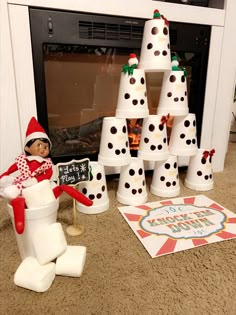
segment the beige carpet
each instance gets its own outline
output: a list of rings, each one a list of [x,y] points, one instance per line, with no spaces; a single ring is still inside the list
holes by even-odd
[[[15,286],[13,280],[14,274],[20,263],[20,260],[12,227],[4,202],[0,200],[0,314],[18,314],[22,315],[47,314],[145,314],[190,315],[200,314],[207,315],[236,314],[236,240],[229,240],[176,253],[156,258],[151,258],[116,208],[121,205],[115,199],[118,180],[108,180],[109,197],[111,202],[108,212],[98,215],[90,215],[78,214],[79,222],[85,226],[86,230],[84,234],[78,237],[66,236],[69,245],[82,245],[87,246],[87,256],[84,271],[81,278],[76,278],[57,276],[49,290],[44,293],[38,293]],[[236,213],[236,143],[230,143],[227,155],[224,172],[215,174],[214,178],[215,184],[214,189],[204,194],[232,211]],[[58,220],[65,228],[72,223],[72,201],[64,197],[61,201]],[[181,196],[187,196],[199,194],[184,187],[182,183],[186,173],[182,171],[180,175],[181,179]],[[148,202],[161,199],[150,194]],[[146,182],[151,183],[148,176]]]

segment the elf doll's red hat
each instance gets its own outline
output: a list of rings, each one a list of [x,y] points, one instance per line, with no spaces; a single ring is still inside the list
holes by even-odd
[[[26,145],[29,141],[34,139],[43,138],[48,140],[50,144],[50,147],[52,147],[52,144],[48,136],[45,131],[42,127],[38,122],[35,117],[32,117],[28,125],[26,133],[26,137],[24,142],[24,146],[26,146]]]

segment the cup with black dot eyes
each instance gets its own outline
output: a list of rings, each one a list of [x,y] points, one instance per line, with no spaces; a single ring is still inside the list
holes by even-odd
[[[143,160],[133,157],[132,158],[130,164],[121,167],[120,175],[117,193],[117,200],[121,203],[127,205],[136,205],[145,203],[147,200],[147,193],[145,176]]]
[[[149,161],[154,161],[163,160],[167,159],[169,155],[167,139],[167,134],[166,123],[162,123],[162,115],[149,115],[148,117],[144,118],[142,126],[142,130],[139,148],[138,151],[138,158]]]
[[[164,197],[173,197],[179,195],[180,191],[179,178],[178,167],[177,156],[175,155],[169,155],[168,159],[164,161],[159,161],[155,162],[155,163],[152,180],[150,187],[150,192],[155,195],[157,196]]]
[[[147,93],[145,73],[143,69],[134,69],[133,74],[125,73],[121,73],[119,89],[117,105],[115,117],[119,118],[142,118],[147,117],[149,113],[147,97]]]
[[[103,165],[108,166],[120,166],[125,165],[130,163],[131,157],[128,138],[127,122],[125,118],[105,117],[103,121],[101,136],[99,152],[98,157],[98,162]]]
[[[93,201],[93,205],[88,207],[76,201],[76,208],[79,212],[87,214],[96,214],[101,213],[109,209],[109,200],[106,181],[105,170],[103,165],[95,161],[90,161],[91,173],[89,181],[79,183],[78,189],[82,193],[88,198]]]
[[[195,114],[191,113],[185,116],[178,116],[174,117],[174,120],[171,132],[169,143],[169,150],[170,154],[172,154],[180,156],[191,156],[196,154],[198,150],[197,141],[196,118]]]
[[[150,72],[154,71],[157,72],[162,72],[166,71],[171,70],[171,55],[170,48],[169,29],[169,25],[165,19],[160,18],[158,19],[152,19],[145,22],[140,55],[140,61],[139,65],[140,69],[145,69],[145,71]]]
[[[207,191],[213,189],[214,183],[213,179],[212,158],[211,154],[209,154],[207,150],[203,149],[198,149],[198,151],[196,155],[195,156],[191,156],[190,159],[184,183],[185,186],[192,190],[201,191]]]
[[[173,116],[184,116],[189,113],[187,93],[187,82],[186,77],[184,71],[178,70],[180,71],[171,71],[171,73],[165,72],[163,76],[162,87],[161,91],[158,105],[157,110],[157,114],[164,114],[169,113]]]

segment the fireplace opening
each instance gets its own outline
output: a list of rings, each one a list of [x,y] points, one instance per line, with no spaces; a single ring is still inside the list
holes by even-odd
[[[115,116],[122,66],[127,63],[128,57],[131,52],[136,54],[139,59],[145,20],[124,17],[106,16],[30,8],[30,20],[37,108],[38,120],[47,131],[53,144],[52,153],[52,158],[55,163],[88,157],[92,160],[96,160],[99,152],[100,140],[103,118],[109,116]],[[170,22],[170,42],[172,55],[177,55],[181,65],[187,69],[187,80],[189,111],[196,114],[197,130],[197,138],[200,143],[208,54],[210,35],[210,26],[178,23]],[[146,78],[149,113],[156,114],[162,83],[163,73],[147,73]],[[131,155],[136,156],[140,140],[142,125],[142,119],[127,119],[128,132]],[[173,117],[171,117],[167,127],[170,135]]]

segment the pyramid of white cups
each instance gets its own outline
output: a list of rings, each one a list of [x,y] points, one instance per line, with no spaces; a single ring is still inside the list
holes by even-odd
[[[180,191],[178,168],[178,157],[183,156],[189,157],[189,164],[184,184],[190,189],[203,191],[213,189],[213,180],[211,162],[214,150],[209,151],[198,148],[196,134],[196,119],[195,114],[189,113],[187,93],[187,77],[186,70],[180,66],[176,56],[171,57],[169,38],[169,21],[155,9],[153,19],[146,21],[145,25],[139,62],[135,54],[131,53],[128,58],[128,64],[124,65],[122,69],[115,117],[105,117],[103,121],[99,154],[97,164],[105,166],[120,166],[119,186],[116,195],[118,202],[127,205],[137,205],[147,202],[147,192],[144,168],[144,161],[154,161],[154,169],[150,189],[152,194],[162,197],[173,197],[178,195]],[[155,115],[149,115],[145,72],[164,72],[159,104]],[[129,145],[127,119],[134,119],[142,118],[143,120],[137,157],[131,157]],[[92,193],[95,207],[104,194],[108,198],[103,178],[99,193],[95,196],[91,190],[82,190],[88,196]],[[167,123],[170,117],[174,120],[169,141],[167,137]],[[107,200],[104,206],[99,207],[98,212],[106,211],[109,206]]]

